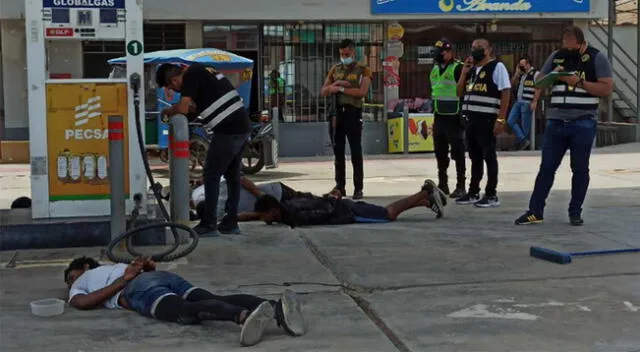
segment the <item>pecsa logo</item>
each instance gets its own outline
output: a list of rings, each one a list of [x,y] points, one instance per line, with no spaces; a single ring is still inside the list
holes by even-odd
[[[86,103],[75,107],[75,118],[74,125],[77,129],[65,129],[65,140],[83,140],[104,139],[108,139],[108,130],[100,128],[87,128],[83,129],[78,127],[85,125],[91,120],[102,116],[102,113],[99,111],[101,107],[101,96],[96,96],[88,99]]]

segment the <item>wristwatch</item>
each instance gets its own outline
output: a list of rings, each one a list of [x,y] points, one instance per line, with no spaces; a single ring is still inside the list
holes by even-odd
[[[505,123],[505,119],[500,117],[498,117],[496,121],[497,122],[501,124],[504,124]]]
[[[339,86],[339,91],[343,93],[344,93],[345,89],[345,88],[341,86],[340,88]]]
[[[580,78],[578,82],[576,83],[576,87],[580,88],[584,88],[584,79]]]

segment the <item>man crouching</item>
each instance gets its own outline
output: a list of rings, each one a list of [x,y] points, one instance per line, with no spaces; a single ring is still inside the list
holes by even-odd
[[[164,271],[156,271],[155,263],[147,258],[137,258],[129,264],[100,265],[96,260],[86,257],[80,257],[72,261],[64,273],[64,279],[69,288],[69,304],[78,309],[92,309],[102,306],[112,309],[129,309],[151,318],[188,325],[198,324],[206,320],[230,321],[242,326],[239,343],[244,346],[256,345],[261,339],[263,331],[269,322],[274,321],[292,336],[301,336],[305,329],[299,300],[292,291],[286,290],[278,301],[269,300],[246,294],[219,296],[193,285],[178,275]]]

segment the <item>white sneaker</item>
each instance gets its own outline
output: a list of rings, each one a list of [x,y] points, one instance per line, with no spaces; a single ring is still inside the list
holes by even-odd
[[[282,319],[277,319],[287,333],[293,336],[302,336],[305,332],[305,324],[301,309],[301,303],[296,294],[290,290],[285,290],[283,293],[280,301],[282,309]],[[277,307],[276,309],[276,316],[278,316]]]
[[[248,316],[243,324],[240,336],[240,344],[243,346],[251,346],[256,344],[261,341],[263,332],[268,323],[273,319],[275,314],[274,309],[271,303],[266,301],[261,304]]]

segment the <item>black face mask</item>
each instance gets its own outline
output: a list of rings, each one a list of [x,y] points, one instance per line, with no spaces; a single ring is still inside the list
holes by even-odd
[[[578,49],[571,49],[563,48],[558,51],[558,55],[563,58],[570,60],[574,60],[578,58],[580,56],[579,51]]]
[[[477,49],[473,49],[471,53],[471,55],[475,63],[481,62],[481,61],[485,59],[486,56],[483,48],[479,48]]]
[[[436,62],[440,64],[444,63],[444,57],[443,53],[437,53],[435,57],[435,62]]]
[[[525,72],[526,70],[524,66],[519,66],[519,69],[521,72]]]

